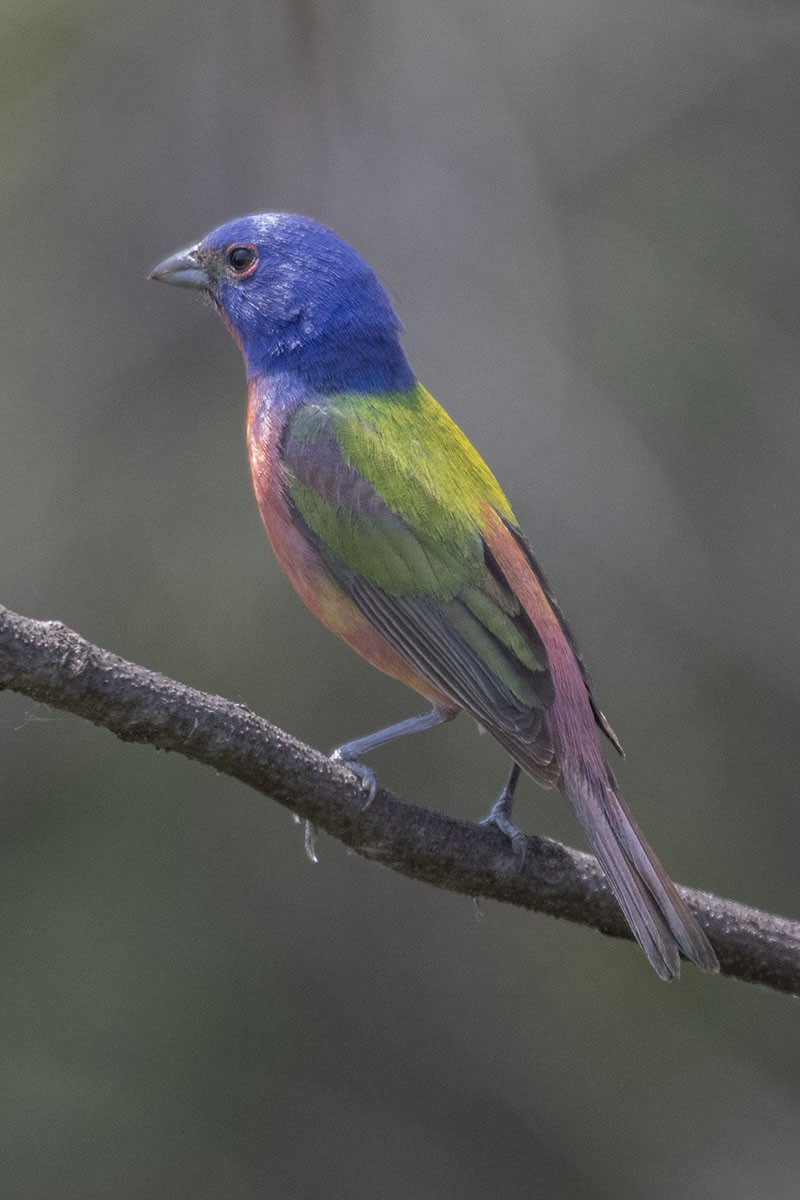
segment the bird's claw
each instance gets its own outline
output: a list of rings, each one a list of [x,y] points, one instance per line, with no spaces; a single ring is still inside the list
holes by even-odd
[[[513,822],[510,818],[507,811],[508,806],[506,796],[502,794],[490,811],[479,823],[483,826],[493,826],[509,839],[518,869],[521,869],[524,864],[527,848],[527,837]]]
[[[362,786],[368,793],[364,808],[368,808],[374,800],[378,789],[376,773],[369,767],[357,760],[350,760],[341,755],[338,749],[332,752],[329,759],[344,766],[354,775],[358,778]]]
[[[294,818],[295,824],[304,824],[304,847],[306,855],[313,864],[318,864],[318,858],[316,852],[316,847],[317,827],[311,821],[305,820],[295,813]]]

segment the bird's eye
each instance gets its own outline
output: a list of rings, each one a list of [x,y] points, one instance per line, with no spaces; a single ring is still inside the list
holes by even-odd
[[[256,249],[253,245],[234,245],[229,248],[226,255],[227,262],[232,274],[240,278],[246,276],[257,266],[258,257]]]

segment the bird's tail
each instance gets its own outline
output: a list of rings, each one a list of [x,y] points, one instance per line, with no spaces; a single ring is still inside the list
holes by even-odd
[[[563,770],[560,788],[573,807],[635,936],[658,975],[665,980],[678,977],[680,972],[679,951],[705,971],[718,971],[719,965],[710,943],[647,842],[619,792],[608,764],[588,764],[584,761]]]
[[[609,735],[607,724],[591,698],[588,678],[563,617],[528,546],[514,528],[488,515],[482,533],[488,550],[523,607],[538,640],[543,643],[554,688],[553,704],[543,710],[544,723],[536,734],[489,724],[490,730],[524,771],[546,786],[557,785],[571,803],[634,934],[660,978],[667,979],[679,976],[681,951],[703,970],[718,971],[717,958],[708,940],[657,859],[623,801],[599,743],[598,724]],[[544,754],[543,732],[549,739],[550,758]]]

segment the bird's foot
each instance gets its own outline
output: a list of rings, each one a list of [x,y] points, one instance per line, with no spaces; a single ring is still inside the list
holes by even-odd
[[[513,822],[510,816],[513,798],[513,792],[509,795],[509,790],[505,788],[492,807],[489,813],[480,821],[481,825],[495,827],[510,840],[518,868],[523,866],[526,855],[527,837]]]
[[[344,766],[354,775],[358,778],[362,786],[368,793],[364,808],[370,807],[375,798],[378,786],[376,774],[372,769],[356,759],[347,758],[342,752],[347,747],[339,747],[331,753],[330,760]]]

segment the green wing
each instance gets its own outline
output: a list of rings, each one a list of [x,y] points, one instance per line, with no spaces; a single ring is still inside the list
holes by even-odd
[[[419,388],[397,397],[340,396],[301,408],[288,420],[281,446],[286,496],[294,519],[337,584],[384,637],[412,666],[489,728],[522,736],[534,743],[543,767],[552,762],[554,752],[542,718],[555,696],[543,643],[481,539],[478,518],[486,502],[514,520],[498,484],[466,439],[428,394]]]

